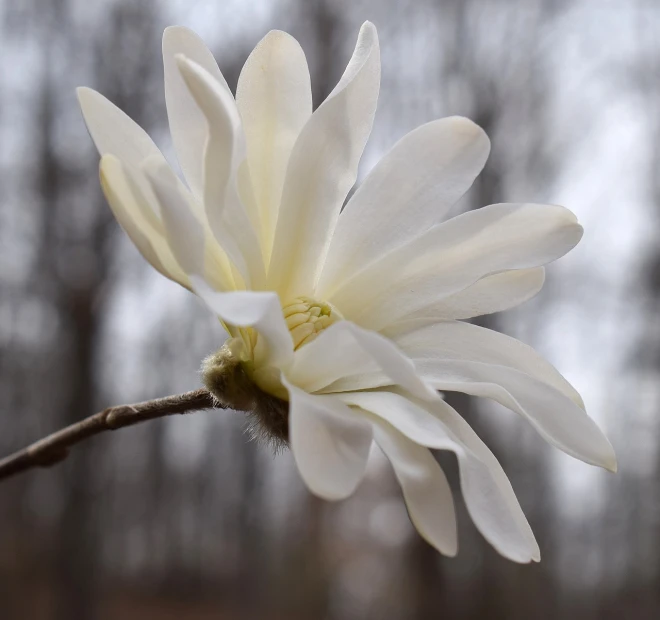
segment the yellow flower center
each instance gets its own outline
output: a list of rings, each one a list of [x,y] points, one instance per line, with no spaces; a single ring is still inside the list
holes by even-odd
[[[283,306],[283,314],[292,337],[295,350],[315,339],[324,329],[343,318],[333,307],[324,302],[320,302],[308,297],[297,297],[289,303]]]
[[[253,412],[257,419],[257,434],[263,433],[277,441],[286,441],[288,434],[288,392],[281,382],[280,370],[255,361],[254,355],[258,340],[258,332],[252,328],[232,328],[236,330],[219,351],[210,356],[203,362],[202,371],[204,385],[220,402],[231,408]],[[319,302],[309,297],[297,297],[281,308],[290,332],[295,350],[312,341],[325,329],[344,318],[331,304]]]

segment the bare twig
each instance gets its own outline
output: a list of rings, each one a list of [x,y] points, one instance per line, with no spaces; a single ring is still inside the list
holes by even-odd
[[[123,405],[111,407],[56,432],[1,460],[0,461],[0,480],[1,480],[35,467],[49,467],[65,459],[68,455],[70,447],[90,437],[109,430],[115,430],[149,420],[176,414],[183,414],[216,406],[220,406],[205,388],[193,391],[131,405]]]

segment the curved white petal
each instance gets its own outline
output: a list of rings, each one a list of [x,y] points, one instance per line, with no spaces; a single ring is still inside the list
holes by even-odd
[[[101,157],[100,168],[101,186],[115,217],[146,260],[163,275],[189,289],[188,278],[174,257],[165,239],[160,221],[155,217],[145,199],[136,186],[130,179],[124,165],[117,157],[108,154]]]
[[[507,271],[484,277],[465,289],[438,301],[390,325],[381,332],[391,338],[440,321],[456,319],[465,319],[503,311],[517,306],[534,297],[542,288],[545,278],[545,268],[536,268]]]
[[[365,373],[374,373],[385,376],[376,361],[357,342],[345,321],[329,327],[314,340],[301,347],[295,352],[293,362],[286,375],[292,383],[308,392],[315,392],[344,377]]]
[[[416,359],[435,359],[447,361],[471,361],[514,368],[550,385],[565,395],[583,409],[585,404],[575,388],[560,374],[558,370],[530,346],[518,340],[500,332],[460,321],[442,321],[393,337],[394,342],[410,357]]]
[[[470,120],[460,117],[449,117],[425,124],[404,136],[376,166],[361,184],[340,215],[318,286],[319,295],[322,299],[353,274],[356,265],[365,266],[421,234],[444,219],[448,211],[468,189],[485,164],[490,148],[490,143],[484,131]]]
[[[258,290],[263,287],[265,272],[258,236],[241,200],[239,185],[239,169],[245,158],[245,143],[239,114],[232,96],[201,66],[179,54],[176,58],[178,68],[191,94],[207,121],[209,134],[204,159],[203,197],[208,220],[212,231],[245,280],[246,287]]]
[[[84,119],[90,134],[98,150],[101,155],[112,154],[120,160],[132,166],[138,167],[145,158],[152,156],[162,156],[160,151],[145,131],[126,114],[102,95],[93,89],[85,87],[79,87],[76,92]]]
[[[586,462],[614,472],[617,467],[615,454],[611,445],[601,430],[582,408],[553,387],[521,371],[497,365],[474,362],[452,361],[432,359],[415,359],[415,365],[420,375],[438,390],[459,392],[492,399],[524,417],[537,431],[548,442],[568,454]]]
[[[246,136],[248,164],[262,223],[261,233],[265,259],[270,257],[286,170],[294,143],[312,112],[312,101],[310,77],[305,55],[297,41],[285,32],[275,30],[268,33],[258,44],[248,58],[241,72],[237,85],[236,100]]]
[[[234,291],[235,285],[226,256],[206,227],[197,217],[190,193],[183,189],[178,179],[170,167],[156,160],[147,160],[142,168],[150,183],[155,196],[159,204],[168,245],[179,263],[187,275],[197,275],[203,277],[212,289],[223,291]]]
[[[371,425],[356,412],[332,397],[311,395],[285,381],[283,381],[289,392],[289,437],[292,452],[301,475],[306,484],[313,493],[327,500],[337,500],[350,496],[364,476],[373,435]]]
[[[371,130],[377,102],[380,78],[380,60],[376,28],[367,21],[361,29],[354,54],[338,85],[305,124],[292,150],[285,179],[268,276],[269,287],[281,293],[286,299],[301,295],[311,295],[343,202],[356,179],[359,160]]]
[[[504,556],[519,562],[539,561],[540,553],[533,534],[504,472],[494,456],[472,430],[448,404],[441,400],[431,403],[426,403],[393,391],[345,393],[341,400],[371,412],[389,423],[410,440],[422,446],[454,452],[458,458],[461,478],[461,484],[467,507],[473,520],[486,539]]]
[[[162,42],[162,48],[164,68],[165,98],[171,135],[183,173],[190,188],[194,195],[201,199],[203,192],[204,151],[208,135],[207,123],[199,107],[191,96],[179,72],[176,61],[176,55],[182,54],[202,67],[229,93],[229,89],[212,54],[199,36],[189,29],[181,26],[173,26],[165,29]]]
[[[546,361],[527,345],[497,332],[460,322],[446,322],[424,328],[395,339],[396,343],[413,362],[418,375],[437,390],[454,391],[492,399],[520,414],[550,443],[569,454],[588,463],[598,465],[612,471],[616,470],[616,459],[612,446],[592,419],[585,413],[582,399],[572,386]],[[350,371],[320,389],[324,394],[376,388],[396,384],[385,372],[371,369],[359,370],[351,367]]]
[[[201,276],[190,276],[191,290],[200,297],[212,311],[228,324],[239,327],[253,327],[259,334],[255,355],[255,366],[270,366],[285,370],[292,361],[293,353],[293,342],[283,316],[278,296],[271,292],[238,291],[227,293],[218,292],[211,289],[206,281]]]
[[[83,114],[90,133],[101,155],[112,155],[122,162],[121,166],[115,163],[107,164],[113,170],[105,175],[115,177],[122,176],[129,185],[134,199],[124,199],[123,203],[135,205],[148,225],[146,234],[150,237],[149,229],[156,232],[156,241],[151,240],[151,244],[155,246],[156,253],[170,266],[164,270],[178,274],[173,279],[187,287],[187,280],[178,266],[173,267],[172,253],[162,245],[167,245],[166,234],[161,218],[162,201],[157,199],[142,170],[147,165],[154,169],[160,169],[172,179],[176,195],[191,203],[191,198],[183,184],[174,173],[160,151],[143,129],[112,103],[96,91],[86,88],[79,88],[77,92]],[[212,250],[213,269],[217,268],[224,273],[232,271],[224,250]],[[206,230],[205,235],[211,246],[208,225],[201,205],[195,203],[191,206],[196,211],[196,215]],[[144,242],[139,242],[130,236],[144,254]],[[156,266],[151,257],[150,261],[162,273],[164,268]],[[113,206],[116,217],[120,218],[117,207]],[[228,288],[236,288],[232,282]],[[212,278],[217,284],[219,278]],[[125,218],[122,226],[126,227]],[[233,281],[233,277],[229,277],[229,281]]]
[[[458,548],[456,521],[452,492],[442,469],[429,450],[415,443],[387,424],[377,423],[374,427],[374,439],[390,461],[402,490],[411,520],[422,537],[444,555],[455,556]]]
[[[327,299],[340,310],[345,317],[367,328],[379,330],[441,299],[466,288],[483,277],[500,271],[537,267],[560,257],[577,244],[582,235],[582,228],[569,210],[557,206],[526,204],[498,204],[465,213],[437,226],[358,273]]]
[[[290,381],[309,392],[316,391],[343,377],[358,373],[369,372],[377,369],[386,375],[392,383],[400,385],[413,394],[423,399],[433,400],[439,398],[438,393],[418,378],[413,364],[391,341],[376,333],[365,330],[347,321],[341,321],[323,331],[316,339],[302,347],[296,352],[292,366],[287,372]]]
[[[568,454],[585,462],[613,471],[617,469],[616,457],[612,446],[594,421],[577,404],[549,385],[516,369],[490,364],[450,360],[412,358],[418,373],[424,381],[440,391],[454,391],[491,399],[518,413],[529,422],[546,441]],[[396,385],[383,371],[359,373],[345,376],[319,390],[322,394],[334,394],[379,388]]]
[[[76,91],[85,122],[92,138],[101,156],[108,154],[116,157],[122,162],[126,170],[138,170],[143,162],[147,159],[157,160],[168,166],[162,153],[144,130],[119,108],[98,92],[86,87],[80,87]],[[144,179],[138,176],[131,181],[139,186],[139,193],[143,196],[158,220],[159,216],[151,189]]]

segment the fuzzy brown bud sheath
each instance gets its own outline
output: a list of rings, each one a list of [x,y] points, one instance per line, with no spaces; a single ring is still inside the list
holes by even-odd
[[[260,389],[248,375],[243,365],[226,345],[203,361],[202,368],[202,377],[204,385],[223,407],[247,412],[250,422],[250,432],[252,436],[272,444],[277,448],[285,446],[288,441],[288,402],[283,400]]]
[[[108,408],[81,421],[54,433],[5,458],[0,461],[0,480],[36,467],[49,467],[65,459],[68,455],[70,447],[88,438],[109,430],[115,430],[150,420],[176,414],[183,414],[215,407],[225,408],[226,404],[216,402],[213,396],[205,388],[193,391],[152,400],[132,405],[122,405]]]

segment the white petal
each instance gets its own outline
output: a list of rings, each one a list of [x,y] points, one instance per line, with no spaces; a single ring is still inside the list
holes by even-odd
[[[284,381],[289,393],[289,434],[291,449],[301,476],[311,491],[324,499],[333,500],[343,499],[351,495],[363,477],[366,467],[372,439],[371,425],[355,412],[339,401],[331,397],[311,395]]]
[[[477,362],[514,368],[548,384],[558,390],[582,408],[584,404],[580,394],[554,367],[530,346],[505,334],[468,323],[456,321],[443,321],[394,337],[394,342],[410,357],[416,359],[436,359],[448,361],[459,360]]]
[[[262,232],[265,258],[270,256],[286,170],[293,145],[312,112],[312,101],[310,77],[304,53],[296,40],[285,32],[275,30],[268,33],[259,43],[248,58],[239,77],[236,98],[246,136],[248,162],[262,224]]]
[[[427,403],[396,393],[379,391],[368,393],[348,393],[341,396],[342,400],[370,411],[385,420],[412,441],[422,446],[454,452],[458,457],[461,479],[461,484],[467,507],[473,520],[486,539],[504,556],[519,562],[538,560],[540,553],[532,532],[505,474],[494,456],[464,421],[448,404],[441,400],[431,403]]]
[[[347,322],[341,322],[329,327],[314,340],[299,348],[295,353],[293,363],[287,374],[291,382],[308,392],[315,392],[343,377],[364,373],[374,373],[385,376],[376,361],[357,342]]]
[[[129,211],[133,211],[133,205],[141,214],[136,221],[145,220],[145,224],[139,226],[150,240],[156,254],[162,256],[168,267],[159,264],[154,258],[152,251],[148,260],[160,271],[182,284],[187,281],[185,277],[167,249],[159,246],[166,245],[164,235],[165,231],[160,220],[159,202],[153,194],[152,188],[140,172],[142,165],[150,161],[152,166],[169,167],[163,155],[145,131],[123,112],[101,94],[89,88],[82,87],[77,90],[79,102],[88,128],[97,148],[102,156],[109,155],[114,156],[122,162],[121,166],[115,162],[105,164],[105,177],[120,178],[117,185],[128,184],[130,188],[122,190],[122,196],[110,199],[115,214],[127,231],[129,226],[126,221],[126,216],[119,213],[118,201],[124,204]],[[130,235],[143,254],[150,254],[143,241],[138,241],[135,237],[137,233],[131,231]],[[186,193],[183,185],[174,174],[178,193]],[[156,234],[155,240],[153,236],[152,229]]]
[[[466,118],[450,117],[431,122],[416,129],[403,137],[376,166],[363,182],[340,215],[318,286],[320,297],[325,297],[354,272],[356,265],[365,266],[397,247],[416,237],[444,219],[449,210],[471,185],[485,164],[490,148],[489,140],[482,129]]]
[[[265,292],[240,291],[225,293],[212,290],[204,279],[198,276],[190,276],[192,291],[204,300],[207,306],[224,321],[234,326],[255,328],[259,334],[255,356],[255,364],[259,366],[271,366],[285,370],[293,358],[293,342],[283,316],[278,296],[274,293]]]
[[[90,88],[82,87],[77,89],[78,100],[89,132],[101,156],[108,154],[117,157],[124,165],[125,171],[138,170],[143,162],[149,158],[161,161],[167,166],[165,158],[145,131],[127,115],[102,95]],[[143,178],[138,177],[131,180],[139,186],[139,191],[146,200],[158,220],[159,217],[155,209],[154,198],[150,188]]]
[[[440,466],[429,450],[411,441],[390,426],[382,423],[374,425],[374,439],[391,462],[404,496],[411,520],[422,537],[444,555],[455,556],[458,546],[454,505],[450,486]]]
[[[162,225],[153,215],[144,197],[130,180],[123,164],[115,156],[107,154],[101,158],[100,167],[101,186],[111,208],[120,225],[126,232],[146,260],[163,275],[189,289],[188,278],[174,257],[163,234]]]
[[[574,457],[612,471],[616,470],[616,458],[612,447],[598,427],[583,409],[584,405],[578,393],[553,367],[528,346],[502,334],[464,323],[446,322],[420,329],[408,335],[396,338],[395,342],[412,360],[419,376],[438,390],[459,392],[492,399],[520,414],[549,442]],[[394,383],[386,373],[365,370],[363,374],[347,374],[321,389],[325,394],[386,386]]]
[[[469,286],[485,276],[505,270],[538,267],[563,255],[577,244],[582,235],[582,229],[571,212],[559,206],[525,204],[498,204],[465,213],[433,228],[426,233],[358,273],[327,300],[337,307],[346,318],[371,329],[379,330]]]
[[[399,385],[420,398],[432,400],[439,398],[438,394],[418,377],[413,364],[392,342],[376,333],[365,330],[347,321],[341,321],[324,330],[316,339],[300,348],[295,354],[294,361],[287,375],[292,382],[309,392],[319,390],[340,378],[354,374],[378,369],[388,377],[392,383]]]
[[[534,297],[542,288],[545,278],[545,268],[537,268],[506,271],[482,278],[465,289],[418,311],[384,329],[383,333],[391,338],[444,320],[465,319],[503,311],[517,306]]]
[[[198,35],[187,28],[179,26],[165,28],[162,43],[164,69],[165,97],[171,135],[181,167],[190,188],[198,198],[202,198],[203,188],[204,151],[208,135],[207,123],[200,109],[191,96],[178,70],[175,57],[182,54],[202,67],[229,93],[229,89],[212,54]]]
[[[143,168],[161,207],[161,211],[170,246],[180,265],[189,274],[204,275],[204,230],[193,214],[184,196],[179,193],[178,188],[168,174],[168,168],[163,168],[153,161]]]
[[[159,203],[168,244],[179,263],[187,275],[198,275],[205,279],[211,288],[222,291],[232,291],[236,287],[225,255],[203,223],[199,221],[195,213],[195,209],[191,203],[192,196],[182,188],[176,176],[169,166],[163,164],[157,160],[147,160],[142,168],[150,183],[155,196]]]
[[[98,150],[101,155],[110,154],[122,161],[132,166],[138,167],[145,158],[156,155],[163,157],[159,150],[145,131],[127,115],[97,91],[86,87],[80,87],[76,91],[85,122],[92,138]]]
[[[568,454],[586,462],[613,471],[617,469],[616,458],[612,446],[593,420],[575,403],[553,387],[520,371],[502,366],[473,362],[431,359],[415,359],[415,365],[420,375],[437,389],[445,391],[457,391],[476,396],[490,398],[518,413],[530,422],[540,435],[550,443]]]
[[[239,114],[232,96],[201,66],[180,55],[176,58],[178,67],[191,94],[207,121],[209,133],[204,160],[204,203],[211,229],[221,245],[245,279],[247,287],[258,290],[263,287],[265,272],[258,235],[244,207],[239,190],[239,168],[245,159],[245,144]]]
[[[426,358],[413,360],[420,376],[425,382],[442,391],[454,391],[491,399],[518,413],[528,421],[546,441],[568,454],[586,462],[615,472],[617,468],[616,457],[612,446],[599,428],[583,409],[564,395],[547,384],[520,371],[502,366],[481,363]],[[322,394],[335,394],[393,386],[394,382],[383,372],[366,372],[361,374],[348,375],[339,379],[319,390]]]
[[[303,295],[311,295],[343,202],[356,179],[358,163],[372,127],[378,95],[380,76],[380,61],[376,28],[368,22],[362,26],[354,54],[342,78],[330,95],[312,115],[303,128],[293,148],[287,170],[277,224],[269,275],[269,287],[279,291],[285,299]]]

